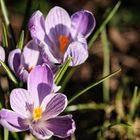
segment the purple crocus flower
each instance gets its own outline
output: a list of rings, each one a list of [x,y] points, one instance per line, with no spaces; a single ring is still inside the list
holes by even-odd
[[[69,58],[70,57],[72,57],[72,61],[70,64],[71,66],[78,65],[82,63],[87,59],[88,55],[88,51],[87,42],[86,40],[93,30],[95,26],[95,19],[92,13],[86,10],[82,10],[75,13],[70,17],[69,15],[63,8],[56,6],[50,10],[45,20],[43,16],[43,15],[40,11],[36,11],[32,16],[29,22],[29,29],[32,37],[35,42],[40,46],[42,55],[45,61],[50,63],[50,62],[54,64],[62,64],[66,62]]]
[[[33,40],[32,40],[28,42],[23,49],[23,51],[20,50],[22,49],[16,49],[10,52],[8,59],[8,62],[10,67],[16,75],[18,77],[23,81],[26,82],[27,80],[27,78],[29,73],[35,66],[41,64],[39,65],[43,64],[43,61],[38,47]]]
[[[0,48],[0,60],[5,61],[5,52],[3,48],[2,47],[1,45]]]
[[[10,95],[10,102],[11,108],[15,111],[13,111],[6,109],[2,109],[0,112],[0,122],[2,126],[8,128],[10,131],[17,132],[29,130],[33,135],[39,139],[49,139],[52,135],[57,136],[61,138],[64,138],[70,136],[75,130],[75,125],[74,120],[73,120],[71,115],[59,116],[58,115],[64,110],[67,105],[67,100],[66,96],[60,93],[55,93],[54,90],[53,78],[53,74],[50,68],[46,65],[41,65],[43,66],[38,65],[31,71],[28,77],[28,88],[27,90],[20,88],[14,89]]]

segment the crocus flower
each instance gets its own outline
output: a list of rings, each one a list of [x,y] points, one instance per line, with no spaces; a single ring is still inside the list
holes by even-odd
[[[31,35],[31,36],[36,43],[40,46],[43,58],[46,62],[57,64],[62,64],[71,57],[72,57],[72,61],[70,64],[71,66],[76,65],[78,65],[82,63],[87,59],[88,55],[88,51],[87,42],[86,40],[93,30],[95,26],[95,19],[92,13],[86,10],[82,10],[75,13],[70,17],[69,15],[63,8],[56,6],[50,10],[46,18],[44,19],[43,15],[40,11],[36,11],[32,16],[30,19],[29,24],[29,28]]]
[[[3,48],[2,47],[1,45],[0,47],[0,60],[4,61],[5,59],[5,52]]]
[[[71,115],[58,116],[65,108],[67,105],[67,100],[66,96],[60,93],[54,93],[53,84],[53,74],[50,68],[46,65],[41,65],[43,66],[38,65],[31,71],[28,77],[28,80],[27,85],[28,89],[27,90],[20,88],[14,89],[10,95],[10,104],[13,111],[6,109],[2,109],[0,112],[0,122],[3,127],[5,127],[11,131],[16,132],[24,131],[29,130],[33,135],[39,139],[49,139],[52,135],[57,136],[61,138],[64,138],[69,136],[73,133],[74,133],[75,128],[75,124],[73,120]]]
[[[8,62],[10,67],[16,75],[18,77],[23,81],[26,82],[27,80],[28,75],[29,73],[35,66],[40,64],[40,66],[43,62],[38,46],[35,44],[33,40],[32,40],[28,42],[23,49],[23,51],[20,50],[22,49],[16,49],[10,52],[8,59]]]

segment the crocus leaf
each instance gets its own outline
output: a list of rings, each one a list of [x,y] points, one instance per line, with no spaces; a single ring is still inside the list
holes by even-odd
[[[109,14],[102,23],[95,33],[91,39],[88,44],[89,46],[89,48],[93,46],[94,41],[97,39],[98,35],[102,32],[105,27],[109,22],[115,14],[120,6],[121,2],[122,1],[118,1],[114,8],[113,8]]]
[[[13,30],[12,26],[9,19],[7,9],[5,3],[5,1],[4,0],[0,0],[0,4],[2,15],[4,19],[4,22],[7,28],[9,35],[9,37],[11,40],[14,47],[16,44],[16,42]]]
[[[132,118],[134,114],[139,103],[138,92],[138,88],[139,87],[135,86],[132,99],[131,102],[130,111],[130,115]]]
[[[121,69],[118,70],[109,75],[104,77],[100,80],[90,85],[82,90],[76,94],[69,100],[69,104],[73,101],[84,93],[86,92],[97,85],[103,82],[109,78],[115,75],[121,71]]]
[[[109,74],[110,72],[110,52],[109,43],[107,39],[107,37],[106,28],[102,31],[101,36],[103,51],[103,56],[104,60],[103,67],[103,77]],[[109,87],[109,78],[107,81],[106,79],[103,83],[103,101],[108,102],[109,102],[110,98]]]
[[[7,46],[8,48],[8,44],[7,35],[6,28],[3,22],[2,24],[2,46],[6,48]]]
[[[19,42],[18,40],[17,48],[21,49],[22,51],[24,40],[24,31],[23,29],[20,35]]]
[[[1,10],[6,24],[7,25],[11,24],[10,23],[8,16],[7,10],[5,5],[4,0],[0,0]]]
[[[8,139],[9,135],[9,132],[7,128],[4,128],[4,140],[8,140],[9,138]]]
[[[55,84],[58,85],[62,78],[64,74],[69,66],[70,62],[72,61],[72,57],[70,57],[62,67],[55,77]]]
[[[16,79],[8,67],[4,62],[0,60],[0,63],[3,67],[10,79],[16,84],[18,83]]]
[[[80,104],[68,106],[66,109],[67,112],[77,111],[86,110],[106,110],[110,105],[102,103],[98,104],[97,104],[94,102],[92,103]]]
[[[75,67],[72,67],[68,72],[68,73],[65,78],[64,77],[61,83],[61,85],[63,85],[60,90],[63,94],[63,92],[68,82],[72,76],[75,71]]]
[[[19,140],[18,135],[16,132],[11,132],[12,136],[13,136],[14,140]]]

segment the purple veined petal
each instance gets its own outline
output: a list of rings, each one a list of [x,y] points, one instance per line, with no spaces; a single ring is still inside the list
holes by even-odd
[[[67,98],[64,94],[58,93],[57,94],[51,93],[51,94],[45,97],[41,105],[41,108],[42,106],[43,110],[45,110],[43,113],[43,119],[48,119],[54,117],[56,117],[58,115],[66,108],[68,100],[67,102]]]
[[[46,121],[47,123],[47,128],[55,134],[53,135],[61,138],[64,138],[69,136],[73,134],[76,128],[74,120],[72,119],[72,115],[67,115],[65,116],[58,116],[50,119]]]
[[[2,109],[0,112],[0,124],[4,127],[13,132],[16,132],[25,131],[29,129],[28,123],[27,125],[25,118],[17,113],[7,109]]]
[[[64,25],[62,26],[61,27],[56,29],[55,33],[60,35],[61,34],[65,34],[65,32],[63,28],[63,26],[70,28],[71,24],[71,20],[69,14],[68,15],[67,11],[60,7],[56,6],[50,10],[47,16],[45,22],[46,32],[48,35],[51,29],[56,27],[58,25]]]
[[[71,32],[74,39],[76,37],[78,33],[82,34],[83,36],[87,38],[91,33],[95,27],[96,23],[94,15],[90,12],[86,10],[83,10],[79,11],[75,13],[71,16],[72,25],[71,26]]]
[[[41,41],[44,40],[45,36],[45,23],[44,18],[42,13],[38,10],[39,11],[34,12],[32,16],[29,21],[28,28],[30,32],[32,37],[35,41],[37,44]]]
[[[40,50],[43,60],[48,63],[59,63],[59,60],[53,55],[52,51],[49,47],[48,44],[46,44],[43,40],[41,43],[40,41],[39,47],[40,45]]]
[[[0,60],[5,61],[5,53],[4,49],[0,46]]]
[[[9,53],[8,59],[8,63],[13,72],[17,75],[18,75],[20,64],[21,50],[20,49],[16,49],[12,51]]]
[[[21,80],[24,82],[27,82],[28,77],[29,73],[23,66],[20,66],[19,73],[18,71],[18,76],[20,79]]]
[[[42,124],[38,125],[40,124],[37,125],[37,123],[34,127],[30,126],[30,131],[37,139],[44,140],[49,139],[53,134],[53,132],[52,132],[46,128],[46,124],[44,123],[45,124],[40,125]]]
[[[72,42],[68,47],[64,55],[64,57],[63,61],[66,62],[71,56],[72,58],[72,62],[71,60],[70,66],[76,66],[81,64],[85,62],[85,61],[88,57],[88,49],[86,41],[84,38],[80,38],[79,41]]]
[[[44,63],[48,64],[53,72],[54,77],[55,75],[60,68],[58,67],[60,66],[56,64],[48,61],[46,62],[45,60]]]
[[[53,89],[53,83],[54,83],[53,79],[53,75],[52,71],[48,65],[45,64],[41,66],[40,65],[36,66],[30,73],[28,77],[28,90],[31,94],[33,99],[34,99],[34,105],[38,107],[41,103],[44,98],[49,94],[50,94]]]
[[[19,88],[12,90],[12,91],[10,95],[10,104],[12,109],[19,114],[25,117],[26,118],[30,117],[31,114],[33,110],[33,102],[31,94],[26,90],[24,89]]]
[[[31,41],[28,42],[30,43],[26,43],[28,44],[24,47],[23,52],[21,58],[21,63],[25,68],[26,69],[29,71],[35,67],[36,65],[40,65],[43,64],[43,61],[38,47],[32,39]]]
[[[68,14],[63,8],[57,6],[53,8],[49,11],[49,12],[46,18],[45,23],[45,27],[47,35],[51,41],[52,43],[51,47],[45,39],[45,41],[49,46],[49,48],[51,52],[55,57],[55,58],[63,60],[62,59],[62,55],[60,53],[60,39],[63,37],[67,37],[68,39],[68,43],[71,39],[70,33],[71,21],[70,16]]]

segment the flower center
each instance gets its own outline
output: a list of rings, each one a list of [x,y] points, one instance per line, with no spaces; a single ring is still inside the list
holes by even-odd
[[[34,67],[35,66],[32,66],[28,68],[28,72],[30,73],[31,71]]]
[[[33,112],[33,116],[34,120],[37,120],[42,118],[42,108],[40,107],[36,108],[34,108]]]
[[[59,49],[62,54],[64,54],[66,48],[69,42],[69,37],[68,36],[60,35],[59,38],[59,42],[60,48]]]

